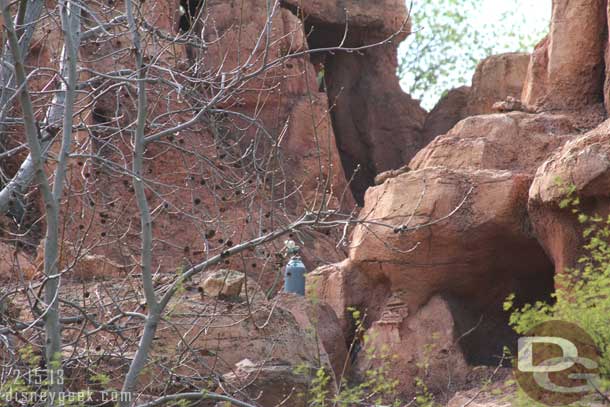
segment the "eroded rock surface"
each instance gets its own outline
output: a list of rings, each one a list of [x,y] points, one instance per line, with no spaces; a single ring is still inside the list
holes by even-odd
[[[529,212],[537,235],[548,253],[553,260],[557,274],[563,273],[567,267],[573,267],[580,253],[583,241],[582,234],[583,228],[569,208],[561,209],[558,204],[566,197],[568,187],[575,187],[575,196],[580,197],[582,203],[580,210],[588,214],[597,213],[604,216],[609,212],[610,182],[610,121],[606,121],[596,129],[568,142],[539,167],[529,193]]]
[[[569,116],[544,114],[536,115],[519,112],[513,112],[506,114],[495,114],[469,117],[461,121],[446,134],[437,138],[419,152],[410,163],[410,167],[415,170],[427,167],[440,166],[456,169],[500,169],[533,174],[541,163],[556,149],[569,139],[571,134],[579,133]]]
[[[350,244],[349,259],[333,268],[328,268],[309,277],[318,288],[318,295],[335,307],[356,306],[366,311],[374,332],[386,319],[397,325],[395,330],[382,329],[385,344],[407,359],[417,357],[404,353],[408,343],[420,343],[432,337],[438,328],[420,321],[420,310],[436,295],[441,296],[451,313],[455,331],[444,332],[439,344],[448,343],[448,337],[456,338],[470,330],[474,330],[461,341],[457,355],[472,363],[493,363],[493,355],[498,355],[511,336],[501,306],[503,299],[514,291],[521,302],[547,297],[552,289],[552,265],[532,234],[527,217],[527,197],[532,175],[507,171],[455,169],[428,167],[391,177],[381,185],[368,189],[365,204],[360,216],[363,225],[355,227]],[[403,391],[412,391],[412,379],[418,375],[416,367],[406,373],[407,365],[402,363],[393,377],[400,378]],[[446,384],[440,376],[428,386],[440,389]],[[433,354],[442,361],[443,345]],[[420,323],[421,329],[411,330],[407,326]],[[349,326],[349,317],[344,314],[344,326]],[[344,297],[339,301],[331,296],[338,294]]]
[[[407,36],[410,26],[406,5],[400,0],[386,0],[372,7],[359,1],[339,2],[303,2],[290,0],[285,3],[299,8],[296,12],[305,16],[305,24],[310,48],[320,48],[335,47],[344,40],[346,9],[349,15],[349,28],[344,42],[347,47],[360,47],[392,39],[389,43],[355,52],[337,52],[327,53],[316,57],[316,62],[323,67],[323,85],[328,95],[337,143],[346,177],[353,180],[350,185],[358,203],[362,204],[365,190],[374,183],[374,177],[381,172],[398,168],[407,162],[425,143],[422,134],[426,113],[420,106],[418,102],[402,91],[396,73],[398,43]]]
[[[604,70],[604,53],[607,41],[607,15],[604,0],[554,0],[549,36],[537,46],[529,66],[528,75],[522,98],[525,104],[548,110],[578,110],[584,106],[603,102]]]
[[[511,293],[515,293],[521,304],[548,297],[553,289],[553,265],[533,233],[528,213],[528,192],[538,167],[556,150],[579,134],[572,116],[512,112],[468,117],[460,122],[445,135],[439,136],[418,153],[407,167],[378,175],[377,186],[369,188],[360,217],[362,224],[356,227],[351,237],[349,256],[344,262],[315,271],[308,277],[317,295],[334,307],[338,315],[350,305],[365,309],[371,322],[368,333],[396,351],[401,362],[393,374],[397,377],[418,377],[417,363],[424,355],[410,351],[436,335],[438,348],[428,356],[440,364],[447,363],[455,368],[454,384],[465,383],[468,373],[467,364],[493,364],[503,345],[511,345],[512,332],[507,327],[507,317],[502,310],[502,301]],[[427,307],[432,307],[447,330],[439,333],[433,322],[426,322]],[[440,389],[447,384],[441,376],[430,377],[429,386]],[[343,311],[342,326],[350,332],[350,316]],[[404,391],[412,391],[411,379],[400,381]],[[450,347],[451,339],[461,338],[458,346]],[[359,356],[357,366],[369,366]]]
[[[472,87],[468,102],[467,111],[468,115],[476,115],[492,113],[493,104],[508,97],[520,97],[526,76],[530,57],[529,53],[506,53],[488,57],[479,63],[472,80]]]
[[[380,318],[374,322],[367,332],[370,339],[365,345],[368,349],[382,349],[379,353],[387,352],[388,358],[383,362],[360,355],[356,369],[362,374],[381,363],[387,362],[390,376],[400,380],[400,386],[403,391],[411,387],[408,378],[420,377],[433,392],[454,390],[462,385],[469,371],[468,365],[455,339],[458,333],[449,303],[438,295],[433,297],[413,315],[409,315],[408,307],[401,298],[401,293],[394,293],[387,302]],[[426,369],[422,369],[422,360],[428,365]]]
[[[472,88],[464,86],[459,88],[453,89],[447,92],[439,101],[426,117],[423,134],[424,140],[426,144],[432,141],[436,136],[445,134],[461,120],[468,116],[467,109],[468,101]]]
[[[346,180],[359,203],[364,205],[349,241],[347,260],[333,237],[314,232],[300,235],[308,268],[332,262],[308,275],[308,291],[324,302],[312,304],[302,298],[284,297],[270,302],[260,290],[244,304],[242,288],[223,292],[229,299],[197,291],[197,285],[185,287],[185,295],[172,304],[159,333],[151,361],[165,363],[189,349],[179,372],[202,384],[213,369],[236,387],[255,379],[252,396],[264,389],[264,403],[276,403],[291,391],[306,388],[308,380],[294,374],[294,366],[322,364],[339,376],[350,358],[360,375],[376,363],[366,359],[366,351],[384,345],[397,356],[390,372],[404,394],[413,394],[413,378],[422,377],[432,391],[455,390],[466,382],[471,364],[495,365],[503,346],[513,339],[500,304],[509,293],[517,293],[517,304],[549,298],[555,277],[578,258],[581,228],[571,214],[557,207],[564,194],[556,179],[574,184],[586,211],[610,212],[610,122],[597,126],[606,115],[602,102],[610,103],[608,20],[604,0],[555,0],[550,34],[529,55],[511,54],[490,57],[479,65],[471,87],[450,91],[429,115],[400,88],[396,75],[396,46],[409,30],[404,0],[362,1],[284,0],[273,16],[270,37],[274,57],[313,48],[338,46],[350,21],[344,46],[361,47],[392,37],[391,43],[357,52],[337,52],[287,59],[263,76],[251,79],[229,97],[218,100],[213,113],[191,127],[148,147],[145,168],[147,179],[159,185],[157,193],[147,196],[154,211],[156,286],[167,283],[167,277],[233,245],[240,239],[259,235],[278,225],[275,213],[296,214],[322,190],[332,207],[353,208]],[[139,221],[129,176],[112,172],[92,160],[78,159],[70,164],[68,180],[75,199],[63,222],[71,239],[92,249],[83,255],[66,250],[60,262],[66,278],[127,280],[137,268],[140,239],[134,227]],[[235,14],[232,1],[209,1],[203,17],[214,25],[214,31],[192,27],[210,45],[201,51],[182,45],[159,60],[196,77],[214,79],[220,65],[226,72],[238,66],[244,53],[262,54],[257,41],[267,19],[265,4],[254,0],[244,1],[243,14]],[[129,140],[108,149],[108,141],[117,135],[103,130],[108,124],[125,127],[134,121],[136,110],[128,88],[112,89],[98,99],[80,101],[83,113],[79,120],[95,129],[91,134],[75,133],[77,152],[109,159],[131,155]],[[84,81],[90,71],[134,69],[126,35],[111,27],[113,40],[86,40],[82,52]],[[265,277],[283,264],[268,260],[282,249],[275,242],[222,266]],[[174,34],[179,24],[175,2],[143,3],[142,13],[161,29]],[[178,110],[191,108],[167,83],[150,86],[151,114],[163,118],[162,102]],[[0,242],[0,278],[14,280],[20,265],[29,259]],[[115,352],[116,343],[107,338],[97,339],[98,354],[120,367],[132,356],[132,347]],[[241,197],[255,193],[252,184],[266,191],[278,173],[286,179],[285,190],[299,189],[298,194],[278,198],[276,189],[244,205]],[[44,67],[54,68],[58,48],[39,36],[30,53]],[[258,174],[257,161],[279,147],[282,162],[269,174]],[[348,306],[364,311],[369,343],[356,336]],[[75,301],[109,286],[95,282],[84,293],[71,286]],[[87,310],[112,319],[117,311],[100,305]],[[166,376],[146,377],[158,391],[166,386]],[[187,117],[179,114],[156,124],[161,129]],[[65,353],[80,356],[90,344],[76,344]],[[471,392],[457,395],[450,406],[470,402]],[[143,311],[140,299],[130,299],[126,308]],[[493,399],[472,401],[471,405],[503,405]],[[103,20],[123,12],[119,0]],[[365,348],[347,356],[346,343]],[[502,110],[528,110],[492,115],[496,102]],[[39,78],[31,83],[36,91],[46,85]],[[9,162],[2,168],[14,173],[17,162]],[[256,58],[249,70],[259,69],[262,58]],[[247,152],[252,154],[252,161],[237,162]],[[278,147],[269,135],[283,136]],[[189,387],[172,381],[172,390]],[[428,370],[420,368],[423,359],[431,363]],[[155,48],[144,57],[158,58]],[[195,152],[185,158],[181,150]],[[207,169],[199,165],[206,156]]]
[[[350,361],[348,357],[345,338],[338,319],[333,308],[324,302],[316,300],[310,301],[304,297],[293,294],[286,293],[282,293],[279,298],[279,303],[282,308],[289,311],[307,334],[315,338],[319,341],[320,346],[328,356],[334,375],[337,380],[342,377],[346,376],[349,371],[349,367]]]
[[[491,114],[497,112],[496,104],[511,98],[518,100],[521,96],[530,58],[528,53],[506,53],[488,57],[479,63],[472,79],[472,86],[453,89],[443,96],[431,112],[427,115],[423,132],[425,146],[437,136],[445,134],[460,121],[470,116]]]
[[[6,243],[0,242],[0,281],[7,283],[9,282],[14,283],[21,281],[27,277],[28,271],[32,267],[31,262],[28,256],[21,252],[16,248]]]

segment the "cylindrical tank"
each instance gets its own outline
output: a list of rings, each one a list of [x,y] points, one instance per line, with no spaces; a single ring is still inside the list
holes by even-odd
[[[284,292],[291,293],[295,293],[304,297],[305,293],[305,277],[306,269],[300,257],[294,255],[289,261],[285,268],[284,279],[285,277],[284,286]]]

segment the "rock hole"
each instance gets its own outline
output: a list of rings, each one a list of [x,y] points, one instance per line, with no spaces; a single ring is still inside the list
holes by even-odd
[[[517,335],[508,324],[511,311],[504,312],[503,303],[509,294],[515,293],[514,308],[540,301],[551,302],[554,289],[554,266],[539,247],[539,253],[523,253],[523,257],[531,259],[531,267],[525,272],[515,273],[516,268],[504,259],[497,259],[497,270],[492,274],[494,278],[479,279],[479,285],[474,281],[467,284],[476,291],[468,293],[451,290],[443,295],[449,306],[455,323],[457,344],[463,353],[469,365],[497,366],[501,359],[505,345],[511,350],[512,354],[516,354]],[[510,361],[506,359],[505,364],[509,367]]]
[[[180,14],[179,25],[180,31],[184,32],[188,32],[192,27],[195,20],[197,16],[202,0],[180,0]]]

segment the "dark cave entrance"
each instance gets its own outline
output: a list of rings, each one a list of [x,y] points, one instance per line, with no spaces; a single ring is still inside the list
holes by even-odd
[[[368,120],[368,101],[353,95],[357,93],[368,93],[371,86],[368,82],[367,65],[371,65],[366,50],[358,53],[334,52],[312,53],[311,61],[317,71],[320,90],[326,92],[328,99],[330,116],[343,169],[347,180],[351,180],[350,187],[357,203],[362,207],[366,189],[374,184],[374,179],[378,172],[370,155],[373,147],[368,141],[365,132]],[[313,50],[335,47],[342,42],[345,34],[345,27],[325,24],[310,18],[303,19],[309,48]],[[364,44],[364,36],[355,28],[351,28],[345,40],[345,47],[356,47]]]
[[[484,294],[479,293],[478,301],[472,301],[472,295],[449,291],[443,294],[443,298],[448,302],[454,320],[456,331],[456,342],[462,351],[469,365],[498,366],[502,358],[504,346],[508,347],[513,355],[516,354],[517,334],[509,325],[509,318],[512,310],[507,312],[503,310],[503,303],[509,294],[515,294],[513,309],[538,301],[553,302],[552,295],[554,291],[554,266],[539,247],[538,252],[533,261],[529,253],[518,255],[519,251],[515,251],[515,261],[528,261],[532,266],[527,272],[523,272],[523,266],[518,274],[513,273],[516,269],[509,263],[499,267],[498,273],[494,273],[495,278],[480,281]],[[510,366],[511,360],[504,360],[504,366]]]
[[[309,16],[303,16],[300,10],[288,7],[303,23],[309,49],[321,51],[312,53],[311,61],[318,71],[318,81],[328,97],[329,112],[344,173],[357,203],[362,207],[366,190],[375,184],[375,177],[382,172],[403,168],[425,144],[422,130],[426,112],[401,87],[396,73],[397,59],[397,39],[389,41],[387,35],[382,32],[352,23],[346,32],[345,24],[331,23]],[[340,46],[344,49],[327,51]]]

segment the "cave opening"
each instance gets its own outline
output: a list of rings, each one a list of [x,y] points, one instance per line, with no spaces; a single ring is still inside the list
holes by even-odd
[[[509,358],[503,359],[504,348],[507,347],[514,356],[516,349],[518,334],[509,326],[509,320],[512,310],[521,308],[526,304],[533,304],[538,301],[553,303],[554,283],[554,267],[552,263],[542,252],[542,248],[529,270],[515,274],[515,269],[508,263],[505,268],[501,266],[493,279],[480,282],[484,294],[479,293],[480,298],[473,300],[473,295],[449,291],[442,295],[448,303],[455,323],[456,343],[461,350],[468,364],[472,366],[497,366],[501,363],[505,366],[512,366]],[[506,299],[510,294],[514,294],[513,307],[508,311],[504,311],[503,305]]]
[[[350,187],[357,204],[363,206],[365,190],[374,184],[375,175],[379,172],[371,158],[371,152],[374,148],[367,136],[369,105],[370,101],[357,95],[369,93],[372,87],[369,70],[371,65],[368,50],[355,53],[350,53],[341,51],[313,53],[311,59],[318,76],[319,91],[327,93],[329,112],[337,147],[346,179],[351,180]],[[303,18],[308,47],[313,50],[336,47],[341,43],[345,47],[357,47],[364,44],[366,40],[365,35],[355,27],[351,27],[346,36],[344,26],[323,23],[310,18]]]
[[[396,71],[397,59],[397,39],[391,40],[380,30],[372,30],[365,24],[360,26],[352,20],[346,31],[346,23],[323,21],[319,17],[303,16],[301,10],[285,6],[302,21],[309,49],[321,51],[312,53],[312,62],[317,71],[319,90],[325,91],[328,99],[329,113],[344,174],[349,183],[352,194],[358,205],[363,206],[365,193],[368,188],[374,186],[376,176],[383,172],[404,167],[425,144],[422,132],[426,111],[402,89]]]

